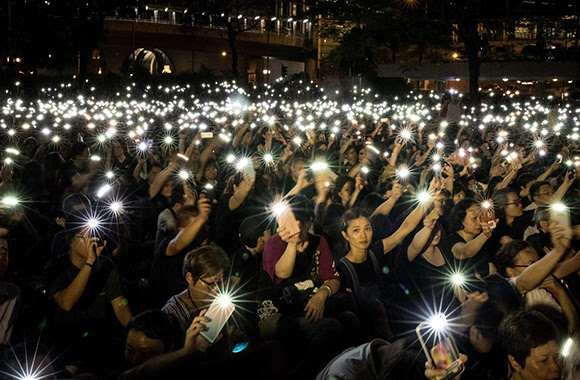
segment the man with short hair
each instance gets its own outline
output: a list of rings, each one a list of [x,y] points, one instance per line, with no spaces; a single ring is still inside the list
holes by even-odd
[[[96,165],[90,165],[90,151],[89,147],[86,143],[77,141],[72,144],[70,150],[70,160],[64,164],[61,170],[62,175],[61,184],[63,191],[66,193],[85,192],[86,187],[96,172]]]
[[[46,292],[51,304],[53,312],[49,322],[57,342],[65,347],[73,343],[75,348],[67,351],[73,355],[80,355],[82,359],[97,360],[92,355],[110,345],[117,332],[131,320],[132,315],[122,291],[120,277],[113,262],[101,254],[107,242],[100,242],[99,238],[92,236],[95,227],[89,227],[83,212],[72,213],[67,219],[66,226],[70,247],[70,253],[52,260],[46,267]]]
[[[499,328],[500,340],[504,346],[511,369],[512,369],[512,380],[547,380],[560,378],[562,371],[562,362],[560,356],[560,337],[556,327],[549,319],[539,312],[523,310],[509,315],[503,320]]]

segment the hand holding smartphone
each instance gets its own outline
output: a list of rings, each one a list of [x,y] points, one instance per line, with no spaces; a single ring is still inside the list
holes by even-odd
[[[445,377],[441,378],[444,380],[451,380],[463,372],[465,367],[460,358],[460,354],[451,335],[444,329],[436,329],[431,326],[429,321],[425,321],[416,328],[416,332],[424,352],[431,364],[437,369],[445,370]],[[426,340],[433,345],[429,350]]]
[[[288,236],[293,236],[301,232],[297,224],[297,221],[292,210],[286,202],[282,201],[274,205],[273,210],[277,222],[280,228],[285,230]]]
[[[208,342],[213,343],[215,342],[220,332],[235,309],[235,307],[229,296],[222,294],[216,297],[210,306],[205,316],[210,321],[207,323],[203,323],[207,329],[200,333]]]

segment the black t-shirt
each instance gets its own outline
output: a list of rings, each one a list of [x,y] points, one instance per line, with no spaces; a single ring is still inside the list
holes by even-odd
[[[70,311],[65,311],[56,305],[53,321],[54,326],[63,328],[88,327],[95,323],[101,323],[105,321],[116,321],[111,301],[123,295],[119,275],[113,262],[108,258],[100,256],[93,266],[88,282],[82,295]],[[46,275],[47,295],[50,301],[54,303],[54,295],[68,287],[73,281],[81,270],[72,264],[68,255],[63,255],[49,262],[46,269]]]
[[[234,253],[232,260],[232,268],[231,275],[240,278],[240,283],[244,288],[244,292],[255,292],[258,288],[259,276],[262,263],[262,255],[259,253],[254,255],[244,246]]]
[[[244,219],[257,213],[263,212],[264,206],[255,201],[252,195],[249,195],[239,207],[232,211],[229,208],[229,202],[233,194],[227,193],[221,195],[217,203],[215,220],[216,230],[216,243],[225,250],[229,257],[241,247],[241,243],[239,237],[239,226]]]
[[[506,358],[501,349],[498,345],[494,345],[491,351],[484,353],[477,352],[472,345],[469,338],[470,332],[468,328],[456,341],[457,347],[459,352],[468,356],[469,360],[465,364],[465,371],[461,377],[463,378],[477,380],[493,380],[507,378],[508,364]]]
[[[508,236],[513,239],[522,240],[526,228],[532,224],[534,213],[534,211],[528,211],[530,212],[525,212],[522,216],[515,218],[511,226],[509,226],[503,221],[498,222],[497,227],[493,230],[491,238],[489,239],[493,245],[493,249],[499,249],[501,244],[499,242],[503,236]]]
[[[190,245],[177,254],[172,256],[167,256],[166,251],[168,246],[171,241],[177,234],[177,232],[164,234],[156,241],[151,271],[151,276],[149,284],[149,290],[151,305],[160,308],[164,305],[171,296],[181,292],[187,287],[187,283],[183,274],[183,262],[185,257],[191,250],[195,248],[197,243],[195,241]]]
[[[72,182],[71,178],[78,174],[84,174],[85,170],[82,169],[75,166],[72,160],[70,160],[64,164],[61,169],[61,188],[63,191],[70,187]]]
[[[137,166],[137,162],[135,158],[132,156],[126,156],[124,161],[123,162],[119,162],[116,157],[112,156],[112,167],[118,171],[122,172],[122,173],[131,175],[132,176],[136,166]]]
[[[490,249],[490,241],[486,242],[478,253],[473,257],[466,259],[456,259],[452,252],[453,247],[458,243],[467,243],[456,231],[448,236],[443,243],[438,245],[442,248],[442,252],[449,252],[448,258],[453,266],[453,268],[461,268],[462,272],[467,276],[474,277],[477,272],[482,278],[489,274],[489,263],[492,259],[492,249]]]

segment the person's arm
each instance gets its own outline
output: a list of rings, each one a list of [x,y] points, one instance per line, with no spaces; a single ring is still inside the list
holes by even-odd
[[[213,151],[214,145],[214,141],[216,140],[213,140],[208,143],[208,145],[203,151],[200,157],[200,164],[198,170],[196,174],[196,180],[200,182],[203,178],[206,165],[210,158]]]
[[[578,251],[573,257],[557,264],[553,272],[553,274],[557,279],[561,279],[566,277],[571,274],[580,270],[580,251]]]
[[[408,234],[414,230],[429,207],[433,202],[433,196],[431,196],[430,200],[426,202],[421,202],[406,218],[400,227],[390,236],[382,240],[383,244],[384,254],[388,253],[398,245]]]
[[[74,192],[78,192],[82,190],[89,182],[97,171],[92,166],[88,173],[84,174],[80,174],[78,173],[71,177],[71,184],[70,189]],[[89,164],[90,165],[93,163]]]
[[[284,227],[279,227],[278,233],[281,239],[287,243],[286,249],[280,258],[277,262],[275,266],[275,273],[276,277],[283,279],[290,277],[294,269],[295,262],[297,253],[297,245],[299,241],[299,234],[293,235],[295,236],[290,236],[288,232]],[[299,222],[296,223],[299,225]]]
[[[430,217],[424,218],[424,226],[415,236],[412,241],[407,250],[407,255],[409,262],[412,262],[419,254],[423,249],[427,243],[436,224],[437,219],[426,219]]]
[[[474,292],[466,295],[466,300],[462,304],[460,315],[458,319],[453,324],[453,330],[460,334],[460,333],[464,331],[470,327],[475,323],[478,313],[479,309],[487,302],[489,298],[487,292]]]
[[[232,146],[235,148],[237,148],[239,146],[244,135],[248,129],[248,125],[246,122],[244,125],[240,127],[236,133],[232,142]]]
[[[64,289],[56,293],[53,297],[54,300],[61,309],[65,311],[70,311],[78,301],[82,295],[88,282],[92,269],[92,267],[106,245],[106,240],[103,246],[99,247],[97,245],[97,238],[87,238],[87,251],[89,252],[87,257],[79,272],[71,283]]]
[[[209,199],[200,199],[198,202],[199,214],[196,218],[178,233],[170,242],[167,247],[165,252],[167,256],[173,256],[178,254],[189,245],[193,242],[196,237],[207,221],[211,212],[211,207]]]
[[[118,320],[122,325],[126,327],[131,320],[133,316],[124,296],[119,296],[111,301],[112,306],[115,314]]]
[[[483,231],[474,239],[466,243],[459,242],[454,245],[451,250],[455,258],[461,260],[470,258],[478,254],[491,235],[491,230],[487,223],[482,223],[482,227]]]
[[[509,185],[517,175],[518,171],[519,170],[514,167],[512,167],[510,171],[498,185],[496,186],[495,190],[503,189],[508,187]]]
[[[255,178],[248,179],[246,175],[244,175],[244,180],[240,184],[237,190],[229,200],[228,206],[230,211],[234,211],[241,206],[247,197],[253,187],[255,180]]]
[[[143,167],[146,161],[146,159],[144,158],[138,158],[137,161],[138,162],[133,172],[133,177],[137,183],[140,183],[142,181],[141,174]]]
[[[176,375],[185,366],[189,364],[196,359],[199,353],[207,350],[207,348],[216,343],[222,338],[222,334],[218,335],[216,340],[212,345],[199,334],[207,328],[203,323],[207,324],[210,320],[204,316],[208,309],[202,311],[198,317],[195,317],[191,325],[187,330],[184,347],[176,351],[166,353],[153,357],[140,365],[122,373],[118,380],[151,380],[165,378],[177,378],[170,375],[174,370]]]
[[[339,159],[341,163],[344,159],[344,154],[351,144],[353,140],[351,139],[346,139],[344,143],[342,144],[340,149],[339,152]]]
[[[384,202],[378,207],[375,210],[371,216],[380,215],[385,215],[383,216],[389,215],[391,211],[395,205],[402,195],[402,186],[398,183],[394,183],[393,185],[391,197]]]
[[[348,203],[348,207],[350,208],[354,207],[354,205],[364,186],[362,179],[360,176],[356,177],[355,187],[354,191]]]
[[[575,176],[568,173],[566,173],[564,177],[563,183],[560,186],[554,193],[551,198],[551,202],[559,202],[564,196],[570,187],[574,182],[575,178]]]
[[[326,185],[326,181],[318,177],[315,181],[315,186],[317,193],[315,200],[315,204],[314,213],[315,211],[314,226],[315,232],[320,234],[324,228],[324,220],[325,218],[328,200],[328,195],[330,188]]]
[[[395,146],[392,153],[387,162],[390,166],[395,167],[396,167],[396,162],[404,144],[404,140],[402,138],[398,137],[395,141]]]
[[[550,231],[554,247],[552,250],[541,259],[528,267],[518,276],[514,280],[516,287],[521,294],[524,294],[534,289],[549,275],[565,253],[570,243],[570,241],[564,238],[564,231],[551,222]]]
[[[296,184],[285,196],[285,197],[289,197],[289,196],[298,194],[300,191],[309,185],[309,182],[307,178],[307,169],[303,169],[300,173]]]
[[[167,181],[177,168],[177,164],[173,161],[171,161],[168,166],[168,167],[161,171],[155,178],[149,189],[149,195],[150,199],[154,198],[161,190]]]
[[[573,333],[577,330],[580,323],[580,318],[574,304],[566,291],[563,287],[559,280],[552,275],[549,275],[542,283],[539,287],[543,288],[547,288],[553,291],[557,296],[558,302],[562,309],[562,313],[568,323],[568,332]]]

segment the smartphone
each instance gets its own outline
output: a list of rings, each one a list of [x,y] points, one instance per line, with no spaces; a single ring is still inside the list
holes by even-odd
[[[301,231],[298,226],[293,212],[290,207],[286,204],[286,208],[283,212],[276,215],[276,220],[279,226],[280,227],[285,229],[289,231],[290,236],[297,234]]]
[[[556,208],[557,204],[550,207],[550,219],[555,221],[558,226],[564,230],[564,236],[567,240],[572,238],[571,227],[570,212],[568,207],[562,205],[562,207],[557,207]]]
[[[416,328],[416,332],[423,349],[428,359],[436,369],[444,369],[446,374],[442,379],[447,380],[451,380],[463,372],[465,368],[460,359],[460,355],[452,336],[448,334],[445,330],[434,332],[428,323],[422,323]],[[429,350],[427,343],[433,344]]]
[[[250,158],[249,161],[247,165],[245,166],[244,171],[249,179],[255,178],[256,173],[253,165],[253,162]]]
[[[249,342],[240,342],[236,344],[232,351],[232,353],[237,353],[241,352],[247,348],[249,344]]]
[[[492,229],[496,227],[495,219],[495,212],[493,203],[491,199],[484,202],[485,206],[482,206],[483,211],[482,214],[482,218],[483,222],[488,224]]]
[[[209,139],[213,138],[213,132],[201,132],[201,138],[204,139]]]
[[[224,295],[220,295],[214,299],[207,312],[204,316],[209,319],[209,323],[204,323],[206,330],[200,333],[209,343],[214,343],[225,324],[235,309],[234,305],[228,297]]]

